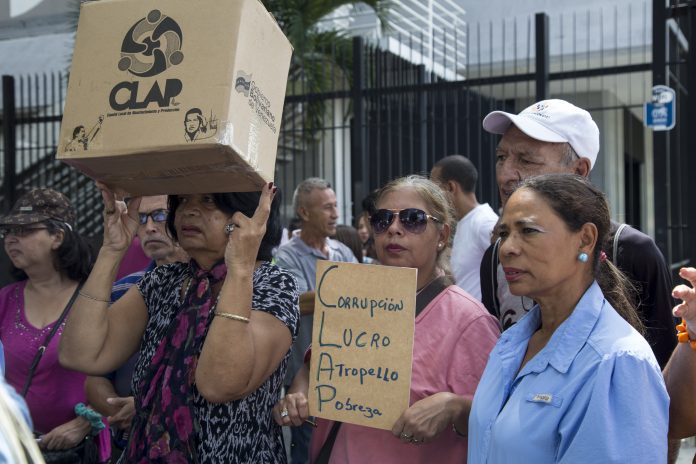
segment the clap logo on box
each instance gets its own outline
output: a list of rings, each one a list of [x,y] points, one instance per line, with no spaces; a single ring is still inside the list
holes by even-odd
[[[120,58],[117,65],[119,70],[129,73],[139,78],[148,78],[156,76],[181,63],[185,57],[182,51],[183,35],[181,28],[175,20],[158,10],[153,10],[130,27],[123,40],[120,53]],[[175,105],[174,98],[181,93],[184,84],[178,79],[166,79],[162,86],[157,79],[147,91],[140,90],[141,81],[137,80],[120,82],[114,86],[109,95],[109,102],[112,109],[118,111],[143,109],[153,104],[163,108]]]

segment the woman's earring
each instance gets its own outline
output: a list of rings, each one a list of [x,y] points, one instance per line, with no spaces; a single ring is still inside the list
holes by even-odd
[[[588,254],[584,252],[580,252],[577,258],[580,262],[585,263],[589,260],[589,256]]]

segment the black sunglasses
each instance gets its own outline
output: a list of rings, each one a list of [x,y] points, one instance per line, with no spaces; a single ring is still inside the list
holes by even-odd
[[[30,235],[40,230],[47,230],[47,227],[39,227],[17,226],[6,227],[0,228],[0,239],[4,239],[9,235],[13,235],[17,237],[25,237]]]
[[[139,224],[144,225],[147,223],[148,217],[152,218],[153,222],[157,223],[161,223],[166,222],[168,215],[168,211],[165,209],[159,209],[146,213],[139,213]]]
[[[420,234],[426,229],[428,218],[438,223],[442,223],[442,220],[428,214],[424,211],[416,208],[407,208],[402,210],[384,209],[377,209],[370,217],[370,223],[375,234],[382,234],[389,228],[397,214],[402,225],[407,232],[415,234]]]

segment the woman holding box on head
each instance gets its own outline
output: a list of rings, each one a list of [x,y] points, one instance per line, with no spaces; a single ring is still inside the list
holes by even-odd
[[[421,176],[411,176],[393,181],[380,190],[371,222],[379,262],[386,265],[417,268],[418,273],[410,406],[395,423],[391,432],[345,423],[341,425],[320,418],[311,443],[311,458],[313,462],[351,463],[370,462],[463,462],[466,458],[467,440],[452,427],[460,408],[467,405],[464,395],[472,396],[489,354],[499,335],[499,325],[480,303],[454,285],[446,271],[450,241],[452,218],[446,197],[437,185]],[[300,425],[308,416],[307,403],[308,371],[305,366],[297,375],[289,394],[275,406],[274,415],[278,423],[284,425]]]
[[[585,179],[577,176],[552,174],[529,179],[521,184],[508,201],[498,226],[501,240],[499,255],[512,294],[533,298],[537,304],[515,325],[504,333],[493,350],[476,393],[468,422],[470,442],[468,463],[507,463],[511,462],[562,463],[652,463],[665,462],[667,455],[667,422],[669,402],[658,364],[648,344],[638,331],[642,325],[626,291],[626,280],[600,250],[610,226],[609,208],[603,194]],[[467,419],[465,414],[458,418],[458,426],[465,426]]]
[[[133,199],[128,210],[109,189],[99,183],[105,206],[104,242],[93,270],[74,306],[61,345],[61,362],[68,367],[92,374],[103,374],[120,365],[140,347],[140,360],[134,370],[133,389],[137,408],[123,462],[246,462],[286,462],[280,429],[272,421],[271,410],[281,386],[292,341],[296,334],[299,314],[296,284],[290,274],[269,263],[272,249],[280,240],[279,203],[271,182],[261,192],[173,195],[169,197],[168,229],[192,261],[161,266],[146,274],[140,282],[107,310],[110,289],[115,271],[137,228],[139,199]]]

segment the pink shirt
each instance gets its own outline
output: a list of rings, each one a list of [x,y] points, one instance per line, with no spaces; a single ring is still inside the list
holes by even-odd
[[[38,365],[25,399],[29,408],[35,431],[41,433],[47,433],[56,427],[75,418],[74,406],[81,402],[87,404],[84,386],[86,378],[84,374],[68,370],[60,366],[58,359],[58,347],[63,326],[56,331]],[[24,309],[24,292],[26,280],[5,286],[0,291],[0,339],[4,346],[6,365],[5,379],[21,394],[28,374],[30,366],[39,348],[52,328],[55,322],[39,330],[27,321]],[[111,454],[108,427],[95,438],[99,447],[100,459],[105,462]]]
[[[439,392],[451,392],[461,395],[473,395],[487,362],[488,356],[500,334],[498,323],[479,302],[455,285],[449,287],[434,298],[415,320],[414,351],[412,370],[410,404]],[[458,463],[467,462],[467,439],[457,436],[449,426],[431,442],[417,445],[403,443],[389,431],[382,430],[344,423],[339,430],[332,452],[331,464],[371,462],[388,463],[417,462]],[[313,432],[310,447],[311,462],[316,459],[333,425],[332,421],[318,419],[317,429]]]

